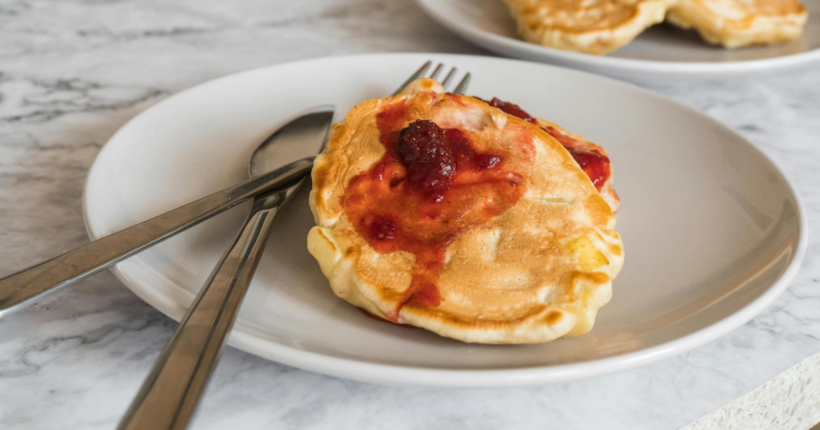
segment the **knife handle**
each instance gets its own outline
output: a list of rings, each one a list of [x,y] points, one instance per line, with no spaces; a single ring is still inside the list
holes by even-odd
[[[291,163],[259,177],[221,191],[83,246],[47,261],[0,279],[0,317],[4,317],[76,282],[91,276],[112,265],[226,210],[256,195],[287,188],[297,183],[310,171],[314,156]]]
[[[231,329],[262,254],[275,214],[297,187],[280,191],[256,198],[251,212],[244,226],[214,269],[205,285],[199,293],[157,361],[129,409],[118,426],[118,430],[185,430],[192,417],[214,369],[227,336]]]

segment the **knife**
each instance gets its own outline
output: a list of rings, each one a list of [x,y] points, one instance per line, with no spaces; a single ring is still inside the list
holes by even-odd
[[[68,252],[59,256],[0,279],[0,318],[30,305],[79,281],[87,278],[135,254],[256,196],[265,193],[275,193],[289,188],[297,183],[310,172],[315,157],[308,157],[290,163],[263,175],[223,190]],[[332,120],[328,118],[323,127],[327,128]]]

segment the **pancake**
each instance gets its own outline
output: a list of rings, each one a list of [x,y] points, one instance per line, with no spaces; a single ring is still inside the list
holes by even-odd
[[[614,179],[614,170],[606,152],[604,148],[578,135],[567,130],[556,124],[534,116],[540,127],[561,143],[571,154],[590,178],[598,191],[610,206],[613,212],[617,213],[620,203],[620,198],[612,186]]]
[[[466,342],[501,344],[538,343],[585,333],[592,328],[598,309],[611,299],[612,281],[622,268],[624,253],[612,210],[562,144],[540,128],[474,98],[446,93],[437,82],[424,78],[413,83],[399,96],[364,101],[350,110],[343,121],[334,125],[327,148],[315,161],[310,203],[317,225],[308,234],[308,247],[337,296],[379,317],[397,323],[408,324]]]
[[[519,34],[528,42],[559,49],[601,55],[626,45],[647,28],[655,24],[662,22],[671,0],[504,0],[517,24]]]
[[[620,198],[612,187],[614,180],[614,169],[609,159],[607,151],[602,147],[575,134],[554,123],[538,117],[532,116],[516,104],[494,98],[485,102],[503,111],[536,125],[548,133],[566,148],[593,183],[596,188],[608,203],[614,212],[618,210],[620,203]]]
[[[676,5],[669,10],[667,17],[668,22],[683,28],[695,28],[707,42],[733,48],[754,44],[769,44],[794,39],[799,37],[807,20],[808,13],[798,0],[678,0]]]

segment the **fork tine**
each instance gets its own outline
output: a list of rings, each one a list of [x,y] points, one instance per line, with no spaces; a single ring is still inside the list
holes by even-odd
[[[457,68],[453,67],[448,73],[445,78],[441,83],[442,86],[446,89],[446,88],[454,76],[457,71]]]
[[[443,63],[439,63],[434,70],[430,78],[436,80],[439,74],[443,68],[444,67]]]
[[[408,85],[413,81],[424,75],[432,63],[432,61],[428,60],[401,85],[392,95],[393,96],[398,94]]]
[[[468,72],[462,79],[456,87],[454,91],[453,92],[454,94],[463,95],[465,92],[469,84],[471,76],[472,75]]]

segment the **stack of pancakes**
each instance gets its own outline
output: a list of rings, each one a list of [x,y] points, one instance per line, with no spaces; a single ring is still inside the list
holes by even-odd
[[[665,20],[679,27],[696,29],[707,42],[733,48],[754,44],[769,44],[798,38],[807,20],[807,12],[798,0],[504,0],[518,24],[519,32],[527,41],[554,48],[600,55],[624,46],[648,27]]]
[[[565,147],[541,127],[494,108],[479,99],[447,93],[437,82],[421,78],[397,96],[366,101],[352,108],[342,122],[334,125],[328,147],[315,161],[310,204],[317,224],[308,235],[308,249],[317,260],[336,295],[374,315],[396,323],[417,326],[460,341],[483,343],[538,343],[585,333],[592,328],[598,309],[612,298],[612,281],[621,270],[624,254],[612,209]],[[450,188],[430,200],[411,185],[395,145],[413,125],[422,123],[468,142],[471,149],[452,154],[470,154],[484,166],[454,175]],[[467,226],[454,230],[446,226]]]

